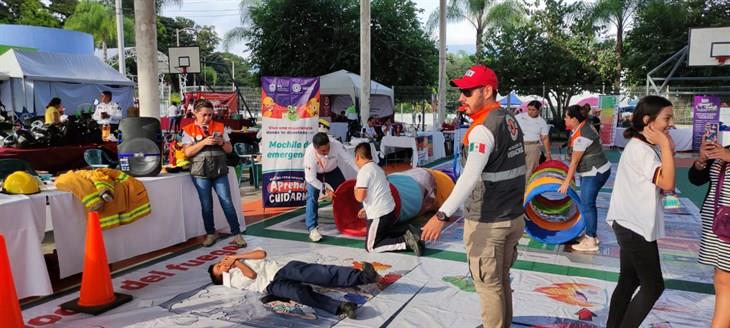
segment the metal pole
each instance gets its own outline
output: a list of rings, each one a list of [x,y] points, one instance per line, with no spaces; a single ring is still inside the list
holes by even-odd
[[[118,66],[119,72],[126,76],[125,48],[123,23],[124,19],[122,11],[122,0],[115,0],[116,20],[117,35],[118,61]]]
[[[158,76],[156,18],[154,1],[142,0],[134,0],[136,46],[138,63],[138,81],[140,112],[140,116],[160,118],[160,100],[158,92],[159,88],[157,76]]]
[[[438,130],[445,119],[446,91],[446,55],[446,0],[440,0],[439,15],[439,70],[438,99],[437,97],[438,104],[437,109],[438,113],[434,130]]]
[[[371,80],[370,73],[371,66],[370,47],[370,24],[371,20],[370,11],[370,0],[360,0],[360,70],[361,78],[360,101],[360,116],[363,127],[365,126],[370,115],[370,102],[369,104]]]

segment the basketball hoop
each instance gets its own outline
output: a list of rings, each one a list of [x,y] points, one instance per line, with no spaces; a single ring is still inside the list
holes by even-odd
[[[730,59],[730,56],[718,56],[716,57],[715,57],[717,61],[720,65],[724,65],[726,61],[726,60]]]
[[[179,70],[181,74],[187,74],[187,72],[188,66],[182,66],[177,68],[179,69]]]

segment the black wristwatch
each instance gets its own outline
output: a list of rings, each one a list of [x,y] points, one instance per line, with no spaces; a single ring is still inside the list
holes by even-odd
[[[443,221],[444,222],[449,221],[449,218],[444,212],[438,211],[435,215],[439,221]]]

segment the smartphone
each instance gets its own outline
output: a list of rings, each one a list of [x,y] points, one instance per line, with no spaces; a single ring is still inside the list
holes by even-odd
[[[711,142],[718,143],[719,123],[706,123],[705,126],[704,136],[704,140],[707,142]]]
[[[221,136],[219,132],[214,132],[213,135],[214,138],[220,138]]]

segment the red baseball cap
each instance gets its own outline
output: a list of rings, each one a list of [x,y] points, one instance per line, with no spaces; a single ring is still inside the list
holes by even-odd
[[[459,79],[450,80],[450,85],[462,89],[471,89],[486,86],[491,86],[496,93],[498,86],[498,78],[493,70],[484,65],[475,65],[466,71],[463,77]]]

